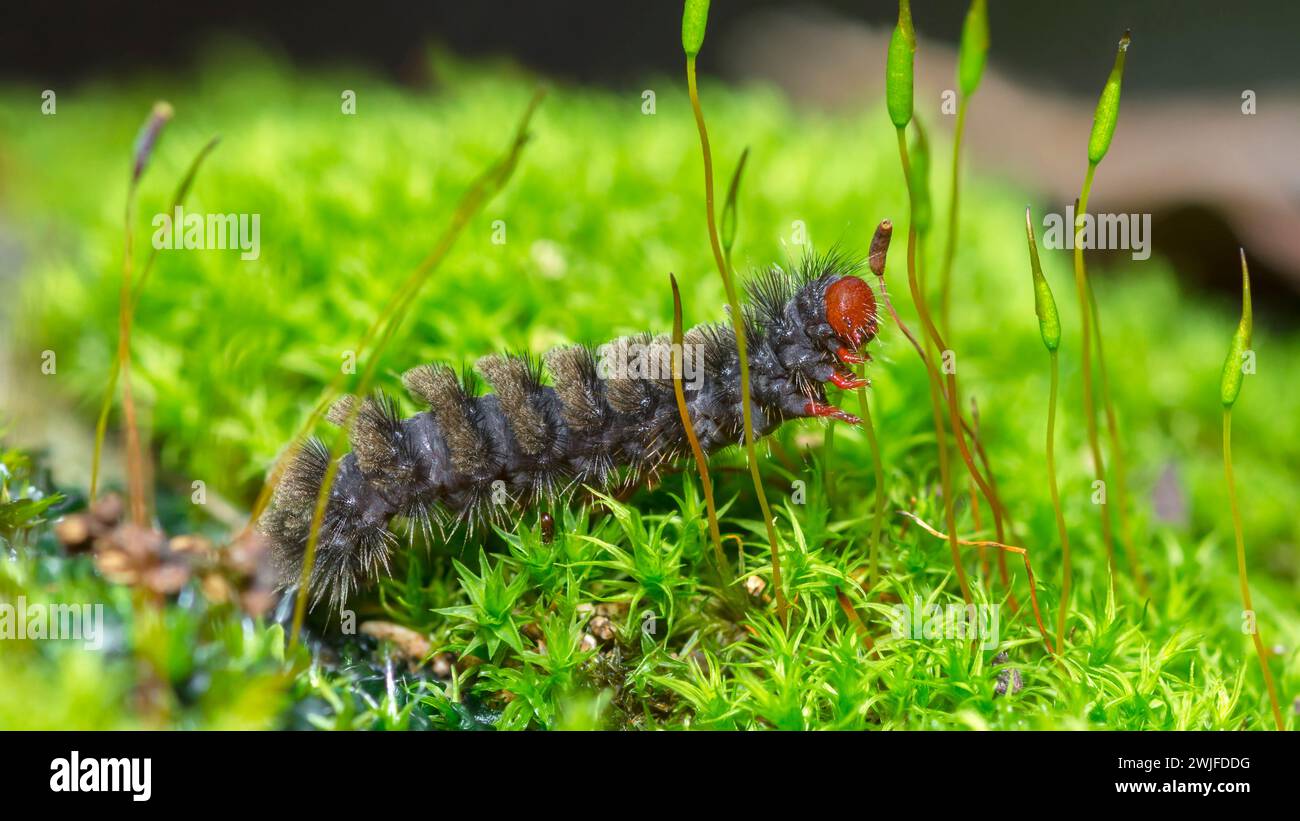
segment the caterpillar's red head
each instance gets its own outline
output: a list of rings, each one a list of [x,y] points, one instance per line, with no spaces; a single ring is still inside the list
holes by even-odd
[[[826,320],[836,334],[846,345],[855,350],[875,336],[877,329],[876,300],[869,284],[857,276],[845,275],[830,285],[825,294]]]

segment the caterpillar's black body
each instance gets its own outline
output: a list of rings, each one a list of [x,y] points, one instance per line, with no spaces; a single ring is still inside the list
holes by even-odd
[[[690,453],[671,378],[671,339],[646,334],[621,338],[596,351],[584,346],[557,347],[543,357],[552,385],[543,384],[542,363],[519,356],[488,356],[475,366],[494,392],[476,395],[474,374],[459,376],[448,366],[424,365],[407,372],[402,379],[407,390],[431,409],[400,420],[395,402],[381,393],[363,401],[351,434],[352,452],[343,457],[330,492],[311,580],[313,602],[327,595],[339,606],[354,589],[386,570],[389,552],[398,542],[388,525],[398,517],[428,532],[432,525],[498,520],[511,506],[553,499],[582,484],[605,488],[616,478],[641,475]],[[835,254],[805,260],[793,274],[774,267],[749,283],[746,319],[754,435],[765,436],[789,418],[819,416],[858,421],[826,403],[824,382],[853,387],[858,384],[841,364],[867,360],[855,352],[876,334],[875,302],[869,286],[854,274],[860,266]],[[702,357],[700,377],[686,373],[683,384],[692,425],[706,453],[743,441],[739,357],[730,323],[697,326],[685,333],[684,350]],[[316,500],[330,457],[320,440],[311,440],[290,462],[260,526],[271,542],[282,585],[298,582]],[[347,418],[351,396],[330,410],[332,422]]]

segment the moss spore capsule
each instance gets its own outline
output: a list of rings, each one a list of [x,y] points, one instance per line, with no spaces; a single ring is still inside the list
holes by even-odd
[[[891,37],[887,54],[886,79],[886,100],[890,118],[896,128],[906,128],[913,115],[914,56],[916,47],[915,33],[913,28],[909,0],[900,0],[898,21]]]
[[[960,91],[963,96],[968,96],[974,93],[980,82],[985,65],[989,46],[989,30],[986,0],[973,0],[964,21],[960,42],[958,60],[958,78]]]
[[[706,30],[710,0],[685,0],[682,22],[682,44],[685,54],[692,58],[698,54],[702,47]]]
[[[1119,42],[1115,62],[1098,101],[1088,147],[1089,162],[1094,165],[1099,164],[1109,149],[1118,120],[1122,82],[1127,52],[1131,41],[1130,32],[1126,31]]]
[[[1242,314],[1237,328],[1233,336],[1227,358],[1224,363],[1221,379],[1221,401],[1225,408],[1230,408],[1235,404],[1241,389],[1243,377],[1243,355],[1250,349],[1253,331],[1253,318],[1248,268],[1243,248],[1240,252],[1242,275]]]
[[[1041,336],[1046,347],[1051,352],[1058,351],[1061,335],[1061,329],[1057,307],[1049,284],[1042,272],[1036,241],[1032,225],[1031,212],[1028,206],[1025,211],[1028,248],[1031,266],[1035,298],[1035,311],[1039,321]]]

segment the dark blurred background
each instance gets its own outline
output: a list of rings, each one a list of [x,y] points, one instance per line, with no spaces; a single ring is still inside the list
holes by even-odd
[[[414,54],[433,41],[466,55],[507,55],[548,74],[594,83],[618,83],[642,78],[649,71],[679,71],[680,3],[675,0],[533,0],[368,0],[364,2],[275,3],[262,0],[228,0],[218,3],[81,1],[8,4],[0,37],[0,69],[5,75],[67,81],[107,71],[148,67],[170,69],[183,65],[216,32],[233,32],[271,44],[304,63],[346,60],[374,65],[401,79]],[[1085,4],[1034,0],[992,0],[989,7],[996,63],[1008,74],[1028,73],[1042,87],[1093,92],[1097,79],[1081,69],[1107,62],[1094,45],[1115,40],[1124,27],[1137,31],[1145,65],[1126,80],[1132,90],[1205,88],[1236,89],[1244,77],[1258,84],[1297,82],[1300,4],[1288,0],[1091,0]],[[710,13],[710,32],[725,32],[759,12],[777,10],[856,21],[878,27],[892,25],[898,10],[891,0],[823,0],[814,4],[781,0],[714,0]],[[914,0],[914,18],[921,34],[955,44],[967,5],[966,0]]]
[[[991,0],[991,65],[969,123],[970,163],[1005,174],[1051,203],[1072,200],[1084,168],[1079,148],[1120,33],[1134,30],[1117,148],[1108,157],[1095,210],[1153,213],[1154,252],[1172,259],[1188,284],[1234,291],[1235,247],[1248,245],[1263,300],[1289,311],[1300,309],[1300,4],[1289,0],[1181,0],[1061,2]],[[506,57],[558,80],[626,87],[654,75],[680,73],[680,2],[460,0],[277,3],[238,0],[216,3],[86,2],[9,4],[0,31],[0,79],[63,85],[142,69],[172,71],[188,66],[213,39],[232,35],[258,43],[306,67],[343,62],[366,65],[405,84],[428,85],[426,49],[433,44],[467,57]],[[880,94],[884,44],[898,8],[890,0],[798,2],[791,0],[714,0],[701,70],[740,84],[753,81],[777,84],[799,105],[832,109],[860,106]],[[952,85],[952,62],[966,0],[915,0],[914,15],[923,44],[918,69],[918,109]],[[1241,94],[1255,91],[1257,114],[1243,115]]]

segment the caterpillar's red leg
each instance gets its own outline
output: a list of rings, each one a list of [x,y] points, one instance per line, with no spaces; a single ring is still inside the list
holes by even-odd
[[[809,400],[805,403],[804,410],[805,415],[811,417],[829,417],[852,424],[860,424],[861,420],[857,417],[831,405],[821,403],[815,400]]]
[[[833,372],[829,380],[833,384],[842,389],[847,390],[852,390],[870,386],[870,381],[865,379],[859,379],[851,375],[845,375],[838,372]]]
[[[845,346],[840,346],[836,353],[841,362],[849,365],[858,364],[864,364],[872,360],[869,353],[858,354],[858,353],[849,351]]]

